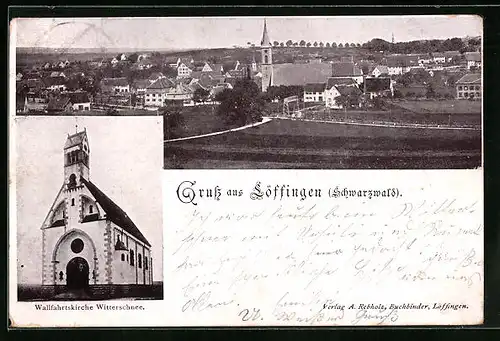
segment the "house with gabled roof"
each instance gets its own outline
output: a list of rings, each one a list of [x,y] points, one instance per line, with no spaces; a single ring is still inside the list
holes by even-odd
[[[41,254],[42,272],[42,285],[56,286],[73,290],[84,290],[93,285],[113,285],[117,284],[138,285],[153,285],[151,250],[151,244],[127,213],[107,195],[91,180],[90,169],[90,145],[86,130],[67,136],[63,149],[64,175],[61,187],[41,226],[41,238],[43,245]]]
[[[101,87],[103,92],[106,93],[113,93],[126,94],[130,93],[130,85],[126,77],[116,77],[114,78],[103,78],[101,81]]]
[[[459,51],[446,51],[443,53],[445,57],[445,61],[448,63],[453,61],[454,58],[458,58],[462,56],[461,55]]]
[[[65,77],[59,76],[55,76],[57,77],[46,77],[43,81],[45,85],[45,88],[50,91],[62,91],[66,90],[66,86],[67,80]]]
[[[201,72],[217,72],[221,74],[222,74],[224,70],[223,68],[223,64],[214,64],[206,62],[201,70]]]
[[[480,73],[470,73],[466,74],[457,81],[455,85],[456,87],[456,99],[480,99],[482,96],[482,78]]]
[[[177,78],[186,78],[190,77],[192,72],[196,70],[195,69],[192,63],[184,62],[181,59],[181,61],[177,68]]]
[[[393,82],[390,77],[366,77],[364,81],[362,90],[371,99],[375,97],[384,96],[393,96],[394,92]]]
[[[72,110],[72,104],[69,97],[67,96],[56,96],[58,97],[54,97],[50,98],[47,107],[47,111],[50,112],[68,112]]]
[[[163,106],[167,98],[167,94],[169,90],[175,87],[175,84],[170,80],[166,78],[158,78],[158,79],[146,87],[144,94],[144,106],[159,107]]]
[[[479,52],[466,52],[464,56],[467,63],[467,69],[471,70],[470,69],[475,67],[480,68],[481,66],[481,53]]]
[[[304,87],[303,101],[306,102],[324,102],[324,95],[326,87],[326,83],[307,83]]]
[[[72,92],[65,92],[61,95],[68,97],[70,101],[71,105],[73,111],[86,111],[90,110],[91,104],[91,100],[89,94],[85,91],[74,91]]]
[[[389,75],[389,71],[387,65],[378,65],[372,70],[371,74],[373,77],[377,77],[385,75]]]
[[[441,64],[446,62],[446,57],[444,53],[439,52],[436,52],[432,53],[432,58],[434,63],[438,63]]]
[[[339,109],[342,108],[342,104],[337,101],[338,97],[342,95],[347,95],[353,93],[361,94],[358,83],[350,77],[331,77],[327,79],[326,87],[324,93],[325,106],[329,108]],[[349,88],[353,88],[352,92]]]

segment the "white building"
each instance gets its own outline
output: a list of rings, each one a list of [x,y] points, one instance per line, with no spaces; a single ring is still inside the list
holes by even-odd
[[[356,95],[354,94],[361,95],[361,92],[356,81],[351,78],[347,77],[332,77],[328,79],[324,93],[325,99],[325,105],[327,108],[340,109],[344,106],[338,101],[339,97],[343,95],[347,96]]]
[[[103,78],[101,83],[103,92],[122,93],[126,93],[124,94],[130,93],[130,85],[128,81],[125,77],[118,77],[116,78]]]
[[[86,130],[68,136],[64,148],[64,177],[62,185],[41,227],[42,241],[42,285],[66,286],[71,289],[84,289],[90,285],[103,284],[153,284],[152,270],[151,245],[125,212],[98,188],[90,179],[90,171],[89,167],[90,149]]]
[[[465,58],[467,62],[467,69],[469,69],[469,70],[474,67],[480,68],[481,66],[481,54],[478,52],[466,52],[465,54]]]
[[[446,56],[442,53],[433,53],[433,62],[436,63],[441,64],[446,62]]]
[[[325,100],[325,93],[326,83],[309,83],[304,86],[304,99],[303,97],[304,102],[324,102]]]
[[[171,81],[166,78],[159,78],[150,85],[146,87],[144,94],[144,105],[154,107],[160,107],[164,105],[167,98],[167,94],[171,88],[175,86]]]
[[[388,67],[385,65],[378,65],[372,70],[371,75],[374,77],[378,77],[382,75],[387,75],[389,74]]]

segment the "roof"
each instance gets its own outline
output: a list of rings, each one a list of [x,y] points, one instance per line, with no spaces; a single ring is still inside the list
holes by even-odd
[[[481,84],[481,74],[477,73],[469,73],[471,74],[466,74],[455,83],[457,84]]]
[[[271,46],[271,42],[269,38],[269,36],[267,30],[267,25],[266,20],[264,20],[264,24],[263,33],[261,41],[261,46]]]
[[[215,64],[209,63],[207,63],[210,68],[211,68],[213,72],[218,72],[220,73],[223,68],[223,64],[219,63]]]
[[[129,84],[126,78],[124,77],[119,77],[117,78],[103,78],[102,80],[102,84],[106,86],[128,86]]]
[[[87,181],[85,178],[81,177],[81,180],[89,190],[93,196],[105,212],[106,212],[107,218],[133,236],[148,246],[152,246],[151,245],[126,213],[115,203],[94,184],[90,181]]]
[[[323,92],[325,89],[326,83],[309,83],[304,86],[304,91],[307,92]]]
[[[343,95],[348,96],[352,94],[361,94],[361,90],[359,88],[350,86],[338,86],[336,87],[340,94]]]
[[[164,78],[166,76],[161,72],[154,72],[147,78],[152,81],[156,80],[160,78]]]
[[[466,60],[469,61],[481,61],[481,54],[478,52],[466,52],[465,55]]]
[[[70,102],[70,98],[66,96],[62,96],[58,98],[53,98],[49,100],[47,108],[47,110],[58,111],[63,111]]]
[[[68,92],[64,94],[69,97],[71,102],[74,104],[81,103],[86,103],[90,102],[90,99],[88,93],[85,91],[79,91],[75,92]]]
[[[407,60],[403,58],[390,58],[388,59],[387,60],[387,66],[390,67],[406,67],[410,65],[410,62]]]
[[[159,78],[147,87],[147,89],[158,89],[156,90],[166,89],[170,88],[174,86],[173,82],[166,78]]]
[[[64,146],[64,149],[66,149],[70,148],[74,146],[80,145],[86,138],[87,137],[86,130],[82,131],[72,135],[68,135],[66,142]]]
[[[391,89],[391,80],[389,77],[385,77],[371,78],[371,77],[365,79],[366,85],[366,91],[369,92],[377,92],[386,91]]]
[[[288,63],[284,64],[275,64],[273,67],[273,85],[275,86],[286,85],[284,86],[293,85],[304,85],[308,83],[318,83],[325,82],[326,79],[332,75],[332,67],[330,63],[319,63],[297,64]]]
[[[379,70],[381,74],[388,74],[388,67],[385,65],[378,65],[374,68]]]
[[[346,77],[329,77],[327,81],[327,88],[330,89],[334,86],[341,85],[347,85],[351,86],[356,85],[356,83],[352,78]]]
[[[151,83],[148,79],[137,79],[139,80],[135,80],[133,86],[137,89],[144,89],[148,87]]]
[[[461,54],[460,53],[459,51],[445,51],[444,54],[445,55],[457,56]]]
[[[353,62],[334,62],[336,63],[332,63],[332,75],[335,76],[358,76],[362,75],[360,68],[356,66]]]
[[[445,57],[444,53],[436,52],[434,53],[432,53],[433,58],[443,58]]]
[[[66,79],[64,77],[60,76],[55,76],[57,77],[48,77],[44,79],[44,82],[47,87],[48,87],[56,85],[63,85],[66,83]]]
[[[243,69],[239,70],[231,70],[227,72],[231,77],[244,77],[245,75],[245,70]]]

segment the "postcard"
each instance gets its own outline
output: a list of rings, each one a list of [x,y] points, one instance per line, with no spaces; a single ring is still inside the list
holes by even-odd
[[[482,325],[484,298],[482,106],[482,59],[483,19],[476,15],[413,15],[409,16],[340,16],[128,17],[14,18],[10,24],[9,132],[9,315],[12,327],[248,327]]]

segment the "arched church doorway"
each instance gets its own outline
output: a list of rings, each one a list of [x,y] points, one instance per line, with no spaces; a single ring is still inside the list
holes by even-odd
[[[73,289],[82,289],[88,287],[89,281],[89,267],[88,263],[84,258],[80,257],[75,257],[69,261],[66,268],[66,283],[68,288]]]

